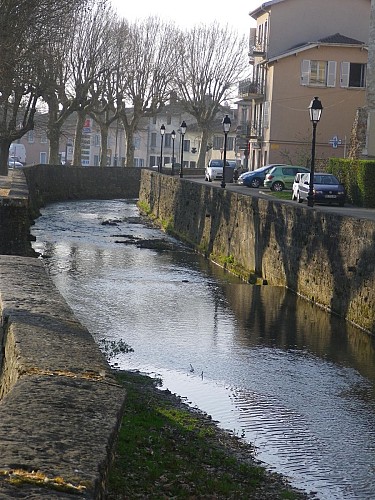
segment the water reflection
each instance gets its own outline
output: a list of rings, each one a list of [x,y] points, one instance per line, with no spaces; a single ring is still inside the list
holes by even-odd
[[[375,474],[373,469],[375,416],[374,407],[375,356],[373,338],[281,288],[249,286],[186,249],[156,251],[125,244],[127,235],[147,238],[160,237],[160,232],[142,225],[134,203],[121,201],[54,204],[46,209],[33,230],[37,238],[34,248],[46,256],[46,265],[55,282],[80,319],[96,338],[123,339],[134,348],[134,353],[120,356],[116,361],[123,368],[140,370],[161,375],[167,387],[209,413],[225,427],[243,435],[257,446],[258,456],[272,467],[290,477],[297,486],[316,491],[321,499],[369,499],[375,497]],[[121,221],[117,226],[102,225],[103,221],[116,218]]]

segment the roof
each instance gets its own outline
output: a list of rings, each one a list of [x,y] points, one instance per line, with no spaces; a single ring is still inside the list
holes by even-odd
[[[346,36],[339,33],[335,33],[335,34],[322,38],[316,41],[305,42],[292,47],[286,51],[269,59],[268,63],[277,60],[281,58],[287,57],[306,50],[323,45],[334,45],[347,46],[366,47],[366,44],[363,42]]]
[[[250,12],[249,15],[255,19],[256,19],[266,11],[273,5],[281,2],[285,0],[270,0],[272,1],[265,2],[261,4],[258,8]]]

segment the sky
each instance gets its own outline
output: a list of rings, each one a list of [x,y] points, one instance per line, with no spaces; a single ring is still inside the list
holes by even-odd
[[[176,2],[148,0],[110,0],[113,6],[120,16],[132,21],[150,16],[156,16],[166,21],[173,21],[179,26],[183,28],[189,28],[199,23],[208,24],[216,21],[223,25],[227,24],[238,31],[241,34],[248,36],[250,27],[254,27],[256,23],[248,14],[261,5],[266,0],[189,0],[186,2]]]

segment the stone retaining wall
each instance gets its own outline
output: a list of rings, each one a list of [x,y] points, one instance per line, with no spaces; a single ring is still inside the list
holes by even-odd
[[[80,199],[97,199],[138,198],[141,169],[137,168],[103,167],[73,167],[44,165],[30,166],[23,169],[26,177],[30,198],[30,207],[35,215],[40,207],[51,202]]]
[[[195,246],[199,251],[248,278],[254,274],[260,276],[270,284],[286,287],[373,334],[375,333],[375,222],[318,211],[305,206],[284,203],[276,199],[267,200],[224,190],[211,185],[194,183],[186,179],[178,179],[148,171],[142,172],[139,200],[144,209],[149,209],[154,217],[166,224],[181,238]]]

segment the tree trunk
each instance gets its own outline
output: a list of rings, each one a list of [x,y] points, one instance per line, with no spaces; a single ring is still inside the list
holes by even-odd
[[[202,128],[201,126],[202,134],[200,148],[198,160],[197,164],[197,168],[205,168],[206,164],[207,147],[209,138],[209,132],[207,128],[208,127],[203,126]]]
[[[137,128],[138,122],[139,121],[134,115],[130,124],[127,120],[125,116],[121,116],[121,120],[126,136],[126,156],[125,167],[130,167],[130,168],[134,166],[134,132]]]
[[[81,157],[82,155],[82,132],[85,121],[86,115],[86,111],[78,111],[77,114],[77,120],[75,134],[74,148],[73,159],[73,166],[82,166],[82,161]]]
[[[6,139],[0,139],[0,175],[3,176],[7,176],[8,174],[8,164],[9,150],[11,142],[12,141],[10,141]]]
[[[109,128],[106,124],[102,123],[101,124],[100,130],[101,134],[101,150],[100,163],[100,167],[104,167],[107,166],[107,152],[108,146],[107,148],[108,142],[108,134]]]
[[[61,126],[58,121],[58,103],[56,99],[49,99],[48,104],[49,111],[48,124],[47,136],[49,140],[49,158],[48,163],[54,165],[59,165],[59,146],[60,132]]]

